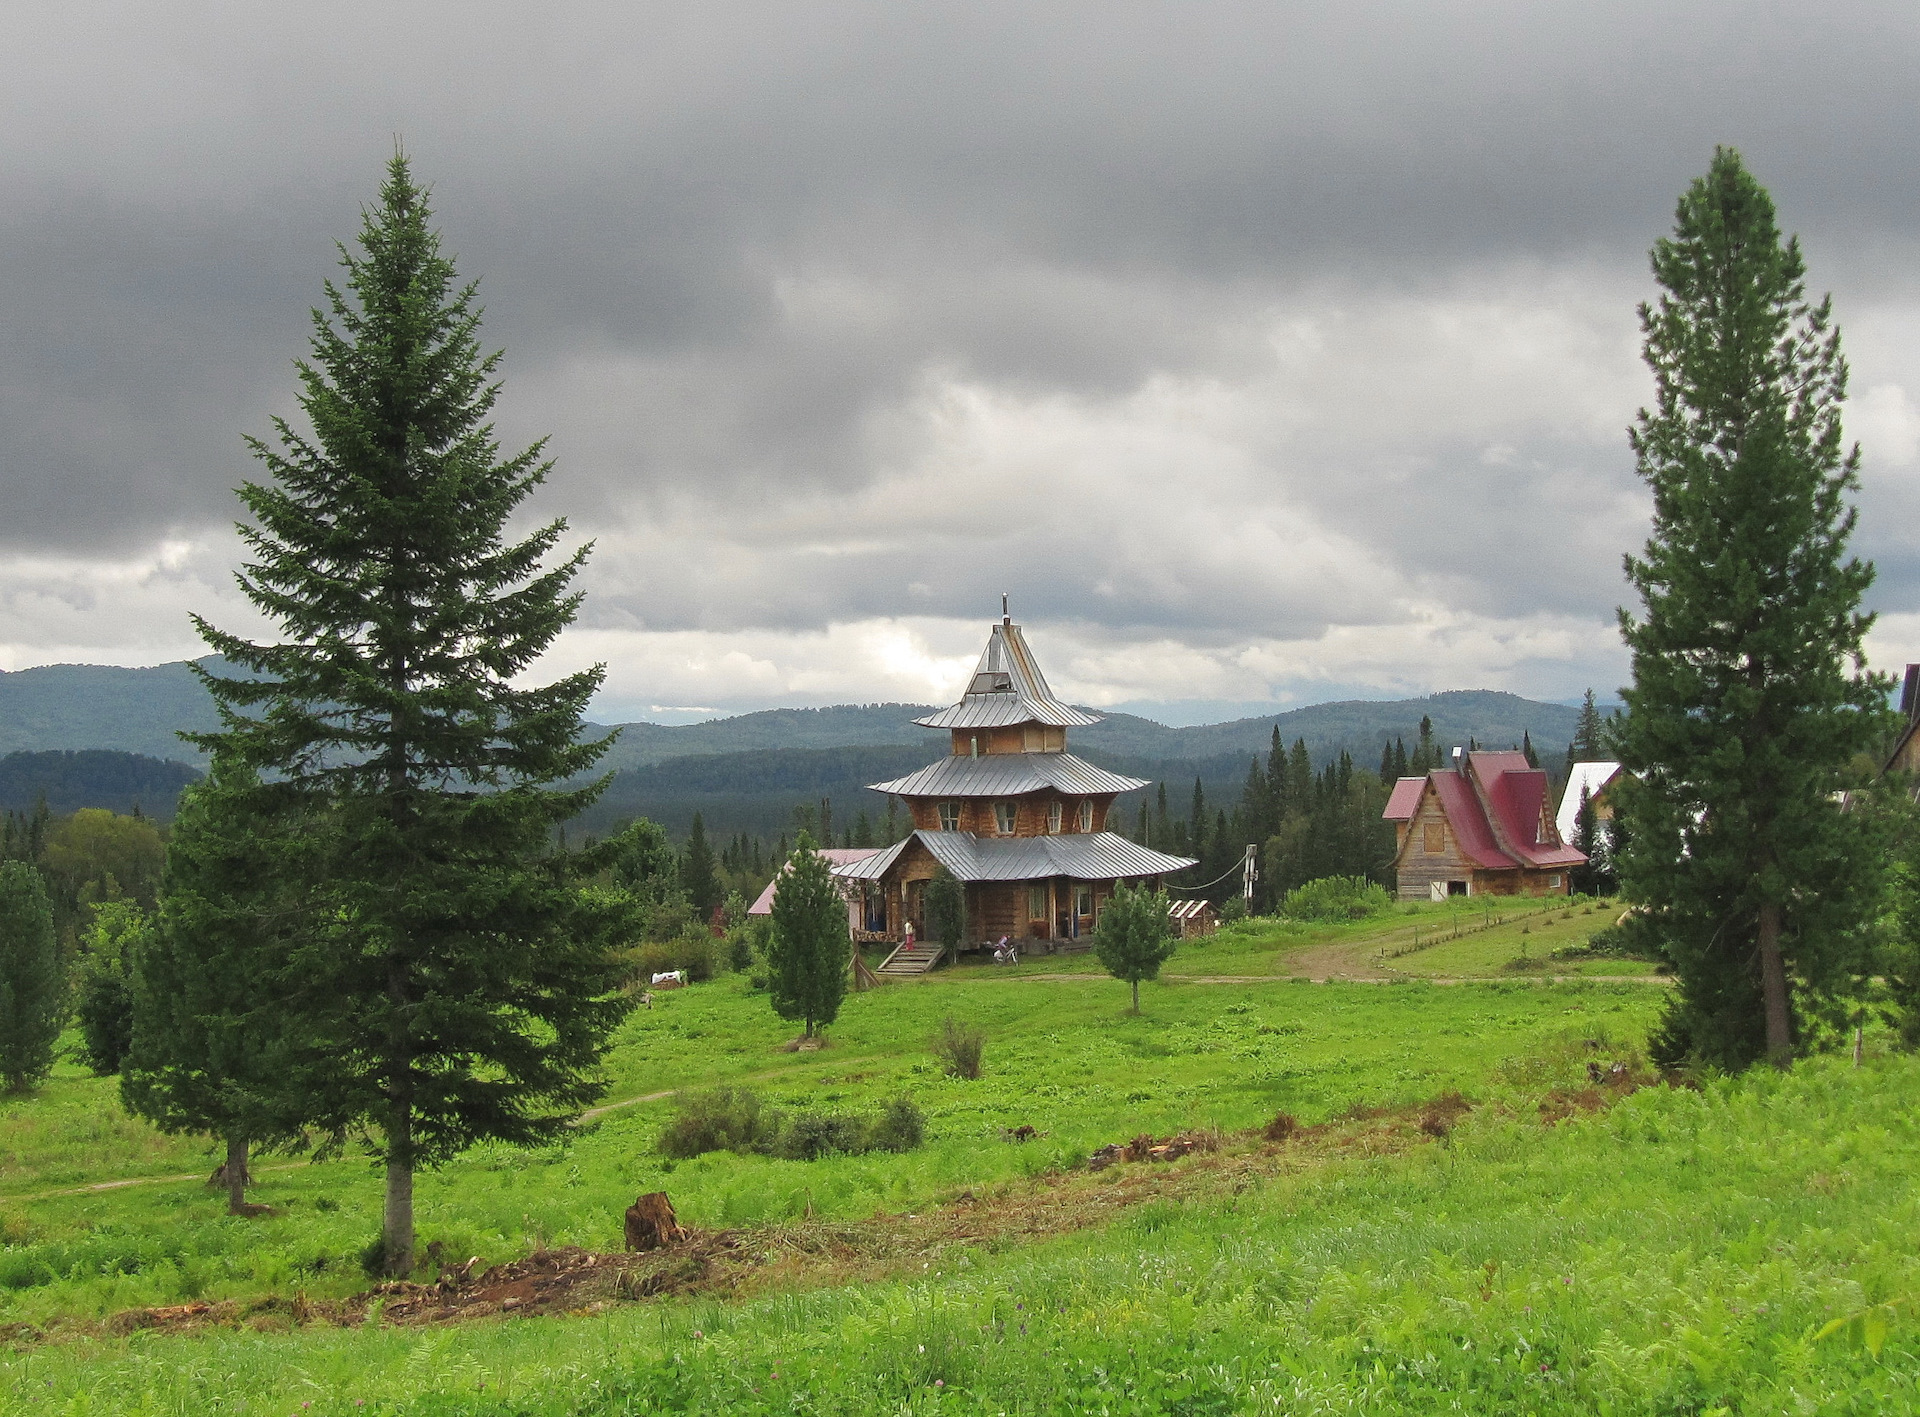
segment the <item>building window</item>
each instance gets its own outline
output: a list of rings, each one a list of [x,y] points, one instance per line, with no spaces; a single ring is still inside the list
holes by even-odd
[[[1048,834],[1059,834],[1062,828],[1063,820],[1063,804],[1057,800],[1050,804],[1048,815]]]
[[[1442,854],[1445,849],[1445,829],[1443,823],[1429,822],[1423,826],[1423,851],[1428,854]]]
[[[1017,821],[1017,803],[1010,801],[1001,801],[994,804],[995,819],[999,833],[1003,835],[1011,835],[1015,832]]]
[[[1028,891],[1028,919],[1044,921],[1048,918],[1050,906],[1050,894],[1048,886],[1044,884],[1031,884]]]
[[[1093,912],[1091,887],[1087,885],[1077,885],[1074,887],[1075,913],[1082,918],[1090,918]]]
[[[938,804],[938,813],[941,831],[954,832],[960,830],[961,803],[955,801],[944,801]]]
[[[1093,803],[1089,800],[1083,800],[1078,804],[1077,819],[1077,830],[1082,833],[1092,832],[1093,826]]]
[[[1556,890],[1560,888],[1562,883],[1561,875],[1555,874],[1549,877],[1549,887]]]

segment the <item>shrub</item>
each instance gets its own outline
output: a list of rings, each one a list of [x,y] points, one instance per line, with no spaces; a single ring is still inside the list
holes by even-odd
[[[810,1161],[831,1155],[852,1155],[878,1150],[905,1152],[920,1146],[924,1138],[924,1117],[909,1097],[895,1098],[875,1119],[854,1114],[804,1112],[790,1117],[763,1105],[758,1095],[747,1089],[723,1087],[706,1092],[681,1094],[676,1114],[658,1138],[659,1153],[676,1161],[719,1150],[766,1155],[789,1160]]]
[[[923,1114],[909,1097],[901,1096],[892,1101],[873,1125],[869,1139],[872,1149],[896,1152],[905,1152],[918,1148],[924,1140],[925,1128]]]
[[[982,1077],[985,1034],[978,1028],[948,1017],[943,1021],[941,1029],[931,1040],[930,1048],[949,1076],[970,1080]]]
[[[870,1129],[860,1118],[845,1114],[820,1114],[804,1113],[790,1120],[781,1130],[771,1152],[782,1159],[810,1161],[834,1154],[856,1154],[871,1149],[867,1145]]]
[[[1249,910],[1244,896],[1236,895],[1228,898],[1220,908],[1219,919],[1223,925],[1237,924],[1249,918]]]
[[[739,973],[748,972],[754,965],[754,953],[751,938],[745,929],[736,927],[730,930],[722,943],[722,951],[728,970]]]
[[[752,1151],[765,1149],[778,1137],[779,1116],[764,1108],[758,1095],[748,1089],[723,1087],[708,1091],[682,1093],[676,1101],[676,1115],[662,1132],[657,1146],[662,1155],[674,1159],[686,1159],[716,1150]]]
[[[636,983],[644,987],[654,974],[683,969],[687,971],[689,982],[704,982],[713,978],[716,971],[715,941],[706,932],[695,925],[673,940],[649,942],[630,952]]]
[[[1385,911],[1392,905],[1392,898],[1382,886],[1358,876],[1333,876],[1308,882],[1287,893],[1282,903],[1280,913],[1290,919],[1323,923],[1366,919]]]

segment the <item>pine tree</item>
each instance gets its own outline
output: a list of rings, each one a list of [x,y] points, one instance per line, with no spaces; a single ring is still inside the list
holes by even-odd
[[[64,1023],[66,996],[60,953],[45,885],[38,870],[23,861],[0,861],[0,1082],[12,1093],[26,1092],[46,1077],[54,1062],[54,1047]]]
[[[1420,723],[1418,739],[1409,766],[1410,775],[1421,776],[1441,766],[1438,749],[1434,740],[1430,716],[1423,715]]]
[[[121,1069],[121,1096],[129,1111],[171,1134],[208,1134],[225,1142],[229,1213],[244,1214],[250,1152],[295,1144],[306,1125],[340,1124],[311,1103],[324,1093],[325,1051],[294,1046],[305,1012],[286,1005],[297,976],[293,966],[298,951],[314,947],[317,922],[305,886],[315,875],[307,847],[317,839],[275,812],[297,798],[262,785],[252,772],[217,758],[208,777],[184,793],[170,838],[158,923],[139,945],[133,959],[129,1034]]]
[[[1170,927],[1167,899],[1143,887],[1131,887],[1121,882],[1101,914],[1095,930],[1094,950],[1101,964],[1114,977],[1130,984],[1132,991],[1132,1013],[1139,1014],[1139,982],[1157,977],[1163,962],[1174,953],[1175,943]]]
[[[1680,200],[1674,237],[1656,243],[1651,262],[1664,294],[1640,312],[1657,404],[1640,415],[1630,441],[1654,497],[1654,527],[1643,555],[1625,562],[1645,609],[1620,616],[1634,671],[1620,748],[1630,774],[1613,792],[1630,828],[1619,868],[1626,893],[1646,907],[1679,976],[1659,1041],[1660,1052],[1741,1068],[1763,1054],[1784,1065],[1795,1047],[1797,1020],[1845,992],[1883,868],[1864,814],[1842,814],[1832,798],[1848,760],[1881,730],[1888,680],[1864,671],[1861,643],[1872,619],[1859,610],[1873,567],[1849,556],[1859,451],[1843,451],[1840,412],[1847,376],[1828,302],[1807,303],[1798,242],[1779,238],[1771,200],[1730,149],[1717,149],[1710,170]]]
[[[325,844],[322,872],[325,941],[301,956],[307,972],[286,1003],[308,1009],[334,1060],[320,1108],[371,1123],[386,1167],[385,1261],[392,1274],[413,1266],[413,1174],[485,1138],[529,1144],[553,1137],[604,1088],[597,1071],[611,1031],[625,1012],[607,939],[618,917],[575,888],[582,863],[554,849],[556,828],[589,804],[600,786],[557,790],[589,769],[609,743],[580,741],[582,714],[604,671],[595,667],[539,689],[517,684],[577,611],[579,594],[568,591],[585,549],[546,564],[566,529],[558,520],[512,542],[509,522],[550,471],[537,445],[502,461],[490,424],[499,354],[481,355],[474,285],[459,288],[404,156],[396,155],[353,251],[341,247],[345,289],[327,283],[327,310],[314,312],[311,361],[298,366],[310,436],[277,419],[278,448],[252,442],[273,480],[240,491],[256,523],[240,530],[252,556],[240,586],[285,638],[259,646],[195,620],[208,644],[249,677],[202,676],[221,707],[224,729],[196,740],[302,796]]]
[[[1594,691],[1588,687],[1577,721],[1574,734],[1567,751],[1565,776],[1571,777],[1573,766],[1579,763],[1609,760],[1604,741],[1604,730],[1602,720],[1596,706]]]
[[[1197,859],[1204,859],[1206,850],[1207,823],[1204,792],[1200,778],[1196,775],[1188,822],[1188,853]]]
[[[701,919],[705,919],[721,899],[722,892],[715,874],[712,851],[707,841],[702,814],[695,812],[681,868],[682,887]]]
[[[835,885],[827,862],[815,848],[811,836],[802,831],[775,895],[772,910],[772,936],[768,948],[771,1003],[780,1017],[802,1022],[804,1035],[809,1038],[834,1021],[845,995],[852,948],[846,904]]]
[[[1540,768],[1540,760],[1531,742],[1529,731],[1523,729],[1523,739],[1520,749],[1530,768],[1536,769]]]
[[[83,951],[75,976],[74,1019],[81,1035],[79,1057],[98,1077],[117,1074],[130,1044],[132,1021],[132,971],[138,954],[152,933],[152,918],[136,902],[111,900],[96,906],[81,942]]]

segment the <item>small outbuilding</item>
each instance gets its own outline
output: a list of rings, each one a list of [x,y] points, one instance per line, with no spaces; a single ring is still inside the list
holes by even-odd
[[[1579,811],[1583,797],[1591,804],[1598,822],[1604,824],[1612,819],[1614,808],[1608,797],[1609,789],[1619,780],[1621,765],[1616,762],[1585,762],[1573,764],[1556,817],[1556,825],[1562,841],[1571,844],[1576,838]]]
[[[1213,933],[1218,927],[1218,915],[1212,903],[1205,900],[1180,900],[1172,903],[1169,909],[1169,919],[1174,933],[1181,939],[1195,938]]]

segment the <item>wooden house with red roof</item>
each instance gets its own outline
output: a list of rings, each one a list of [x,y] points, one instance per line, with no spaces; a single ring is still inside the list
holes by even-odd
[[[862,883],[870,926],[863,938],[900,939],[908,922],[925,938],[925,886],[943,869],[964,884],[970,940],[944,944],[966,948],[997,940],[1049,941],[1047,946],[1085,944],[1117,882],[1159,886],[1165,876],[1196,864],[1193,859],[1156,852],[1105,829],[1116,795],[1148,785],[1144,781],[1105,771],[1067,752],[1067,729],[1099,723],[1099,717],[1059,702],[1048,686],[1017,624],[1002,616],[959,703],[915,722],[950,732],[950,754],[906,777],[871,786],[905,801],[915,829],[903,842],[833,869],[842,881]]]
[[[1400,899],[1443,899],[1450,895],[1542,895],[1571,893],[1571,869],[1586,862],[1585,854],[1563,843],[1550,802],[1546,772],[1530,766],[1521,751],[1455,751],[1455,767],[1397,781],[1382,816],[1396,824],[1395,871]]]

